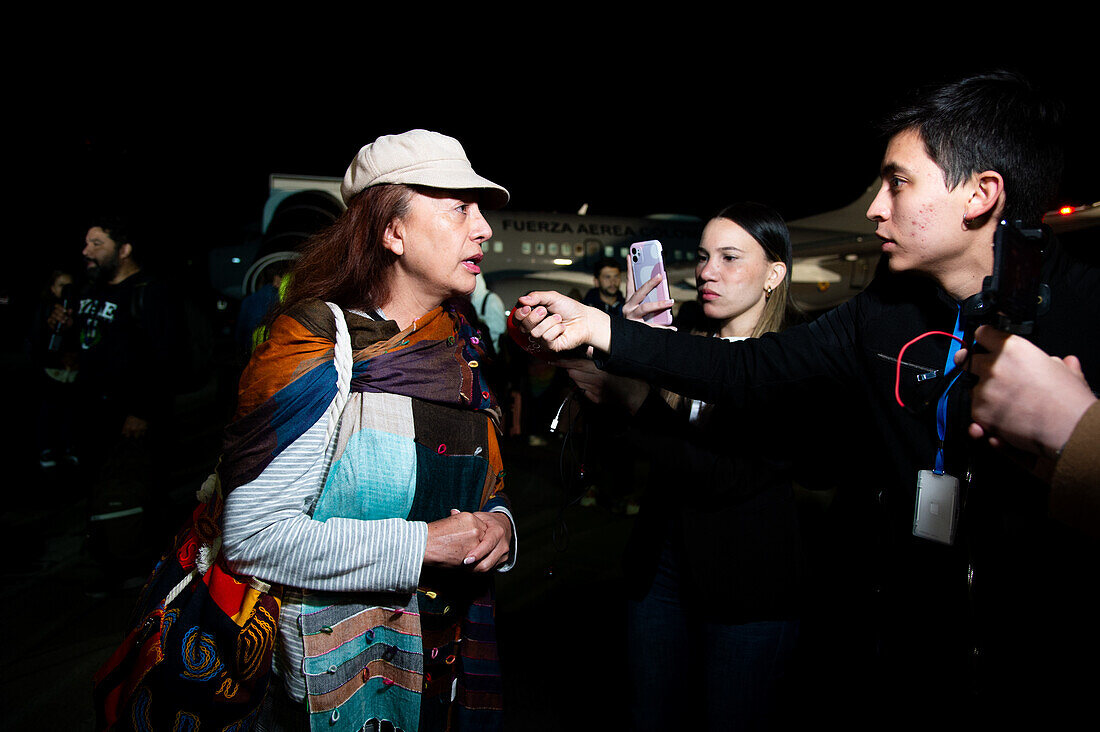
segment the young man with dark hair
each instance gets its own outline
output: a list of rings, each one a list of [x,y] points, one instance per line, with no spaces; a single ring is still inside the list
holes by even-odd
[[[690,336],[603,315],[551,292],[522,297],[518,318],[552,350],[594,345],[600,366],[709,402],[754,409],[791,409],[792,419],[814,420],[836,449],[833,464],[816,467],[838,482],[832,540],[818,556],[828,579],[806,625],[813,644],[809,667],[819,672],[802,691],[821,690],[806,712],[813,719],[835,715],[851,726],[911,724],[956,727],[968,722],[1058,723],[1082,707],[1098,676],[1074,660],[1095,658],[1100,642],[1095,620],[1095,544],[1047,516],[1048,487],[1019,464],[968,437],[969,403],[968,376],[953,371],[954,335],[968,331],[967,309],[994,268],[993,243],[998,223],[1009,217],[1034,225],[1050,204],[1061,170],[1058,109],[1019,76],[996,73],[967,78],[924,93],[892,119],[881,169],[882,187],[867,212],[882,242],[883,263],[868,289],[813,322],[739,344]],[[1100,270],[1070,259],[1049,235],[1042,256],[1041,282],[1049,286],[1050,299],[1027,338],[1053,356],[1077,355],[1092,388],[1100,384],[1100,343],[1093,333],[1100,318]],[[841,398],[843,410],[824,416],[797,410],[826,393]],[[932,515],[935,532],[914,520]]]
[[[609,314],[621,315],[622,309],[625,299],[621,291],[622,277],[622,267],[618,261],[610,258],[604,258],[599,261],[593,269],[594,285],[586,294],[583,300],[584,304],[596,307]]]

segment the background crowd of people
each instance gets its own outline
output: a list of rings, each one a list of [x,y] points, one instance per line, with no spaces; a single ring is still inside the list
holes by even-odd
[[[850,302],[807,323],[790,305],[792,246],[779,213],[753,202],[732,203],[709,219],[698,246],[696,308],[682,307],[671,331],[641,321],[672,303],[642,304],[656,280],[636,287],[624,262],[600,261],[587,294],[534,293],[515,305],[521,322],[508,331],[504,304],[478,271],[488,227],[480,210],[505,204],[509,193],[464,165],[423,178],[405,176],[402,155],[427,157],[458,142],[423,130],[364,146],[344,177],[345,215],[302,247],[301,259],[272,268],[231,319],[216,322],[142,260],[151,236],[122,217],[89,220],[78,271],[51,271],[26,325],[25,351],[35,391],[34,452],[39,470],[71,477],[64,501],[85,505],[82,549],[99,570],[80,590],[95,599],[137,589],[191,506],[164,492],[161,469],[175,449],[182,392],[212,394],[205,418],[228,425],[218,470],[228,499],[222,526],[226,567],[287,588],[273,687],[260,714],[266,729],[299,729],[344,707],[302,702],[334,691],[303,669],[334,657],[303,644],[301,616],[341,611],[333,626],[359,616],[361,593],[386,595],[369,603],[418,615],[415,630],[387,617],[354,628],[355,638],[398,632],[415,640],[387,647],[356,683],[381,693],[397,684],[410,692],[396,701],[377,692],[354,713],[407,728],[500,724],[502,705],[490,578],[514,566],[523,537],[503,488],[510,446],[558,471],[563,432],[582,432],[581,479],[569,483],[562,505],[599,506],[631,518],[618,606],[602,622],[624,627],[625,698],[609,699],[628,728],[769,729],[814,716],[790,707],[807,702],[824,717],[866,725],[900,718],[963,721],[1056,718],[1081,708],[1094,674],[1077,672],[1073,661],[1100,644],[1088,614],[1096,588],[1088,573],[1097,535],[1096,367],[1097,270],[1048,242],[1043,273],[1053,301],[1024,335],[966,326],[961,305],[982,291],[994,230],[1002,219],[1035,221],[1056,186],[1058,159],[1045,103],[1018,77],[990,75],[962,81],[914,102],[889,122],[880,193],[868,212],[885,244],[876,282]],[[935,542],[913,534],[922,492],[954,480],[949,538]],[[805,523],[806,491],[829,492],[828,521]],[[816,431],[805,415],[822,409],[841,416]],[[1001,138],[991,143],[982,121],[997,115]],[[950,346],[952,334],[977,338],[961,352]],[[303,386],[302,373],[324,373],[325,384]],[[342,336],[355,356],[338,363]],[[550,431],[566,407],[564,430]]]

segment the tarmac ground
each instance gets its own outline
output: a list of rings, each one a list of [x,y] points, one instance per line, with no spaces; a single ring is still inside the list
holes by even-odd
[[[504,687],[506,729],[514,730],[618,730],[627,728],[626,601],[621,559],[634,519],[608,500],[589,508],[577,503],[584,489],[577,477],[577,439],[544,433],[545,444],[532,444],[524,435],[501,440],[506,475],[505,484],[517,525],[518,559],[514,569],[497,577],[497,626]],[[10,632],[0,648],[0,730],[93,730],[92,676],[120,643],[140,587],[91,596],[85,591],[97,574],[86,543],[89,510],[86,484],[72,467],[39,468],[32,417],[0,445],[0,463],[7,469],[6,496],[0,515],[0,550],[5,559],[0,570],[0,620]],[[164,547],[195,506],[194,492],[217,463],[228,397],[215,386],[178,400],[164,460],[156,465],[169,508],[163,527]],[[0,361],[0,395],[9,415],[34,415],[38,398],[28,363],[6,354]],[[644,459],[633,470],[645,470]]]
[[[532,446],[521,437],[503,443],[507,489],[517,523],[519,555],[515,568],[497,578],[498,632],[504,679],[507,729],[621,729],[625,706],[623,596],[619,591],[621,550],[634,519],[604,506],[582,508],[563,492],[560,476],[561,438],[550,437],[548,444]],[[59,466],[45,471],[37,465],[32,429],[15,434],[2,448],[9,481],[0,521],[0,549],[5,557],[0,583],[4,626],[10,630],[0,653],[0,728],[7,730],[93,730],[92,676],[118,645],[140,588],[115,591],[104,597],[89,597],[84,590],[96,571],[86,546],[88,499],[74,469]],[[174,460],[160,467],[176,518],[182,521],[194,505],[194,492],[216,462],[222,424],[201,414],[178,422],[172,439]],[[5,368],[5,400],[12,413],[33,414],[35,394],[13,387],[20,379]]]

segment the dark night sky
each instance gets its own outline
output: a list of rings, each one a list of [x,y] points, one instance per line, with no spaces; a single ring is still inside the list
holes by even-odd
[[[76,64],[30,112],[16,157],[27,165],[29,230],[41,243],[27,250],[24,271],[43,274],[62,253],[73,257],[80,246],[88,213],[124,201],[151,220],[166,253],[198,252],[212,246],[239,243],[259,222],[270,173],[340,176],[359,147],[379,135],[425,126],[460,138],[477,171],[511,189],[511,209],[573,212],[585,202],[593,214],[639,215],[671,212],[707,216],[729,201],[750,198],[771,204],[792,219],[845,205],[860,195],[875,177],[882,147],[873,124],[914,85],[998,65],[1017,67],[1062,97],[1068,105],[1070,151],[1064,199],[1076,204],[1100,200],[1100,185],[1092,174],[1100,163],[1092,137],[1100,126],[1090,80],[1077,64],[1052,65],[1046,52],[968,65],[957,62],[885,63],[871,52],[841,58],[804,49],[798,66],[733,59],[677,57],[677,63],[549,63],[490,74],[456,70],[376,76],[334,67],[331,59],[307,59],[291,70],[267,58],[221,64],[169,63],[153,69],[116,58]]]

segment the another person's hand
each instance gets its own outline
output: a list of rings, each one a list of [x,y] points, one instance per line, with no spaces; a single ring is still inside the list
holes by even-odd
[[[1072,355],[1062,359],[1048,355],[1032,343],[1018,336],[1010,335],[989,326],[980,326],[974,337],[989,353],[971,354],[970,370],[980,378],[972,393],[972,424],[968,430],[974,438],[987,437],[995,447],[1002,442],[1038,455],[1055,457],[1068,440],[1079,419],[1096,399],[1083,376],[1078,359]],[[956,356],[956,363],[964,363],[968,352],[963,348]]]
[[[555,364],[565,369],[572,380],[590,401],[597,404],[615,403],[624,406],[632,414],[636,414],[649,393],[650,387],[646,382],[626,377],[616,376],[601,370],[590,360],[582,359],[563,359]]]
[[[467,556],[462,562],[466,565],[471,565],[474,572],[488,572],[507,562],[510,556],[513,528],[511,522],[506,513],[498,512],[477,512],[473,515],[481,520],[486,526],[486,530],[481,541]]]
[[[429,566],[452,567],[461,567],[482,542],[488,529],[485,521],[476,514],[453,509],[448,517],[428,523],[428,532],[424,558],[424,564]]]
[[[541,341],[542,346],[553,352],[562,352],[581,346],[592,346],[606,352],[610,351],[610,318],[606,313],[553,291],[531,292],[519,298],[519,306],[512,319],[530,336]]]
[[[146,434],[148,427],[148,421],[133,415],[129,415],[125,419],[122,426],[121,435],[125,438],[138,438],[142,437]]]
[[[660,300],[647,303],[643,301],[663,279],[663,275],[659,273],[643,284],[641,288],[635,291],[632,282],[629,277],[627,283],[627,297],[622,310],[623,316],[628,319],[643,322],[645,317],[667,310],[671,309],[674,304],[674,300]],[[655,327],[669,327],[665,326],[649,323]]]
[[[47,325],[51,330],[56,331],[58,327],[67,328],[72,325],[72,311],[64,309],[61,304],[55,304],[47,318]]]

